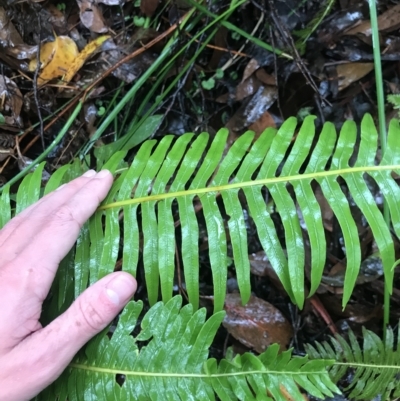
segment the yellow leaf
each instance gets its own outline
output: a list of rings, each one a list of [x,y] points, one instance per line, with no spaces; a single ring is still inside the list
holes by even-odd
[[[66,36],[58,36],[54,42],[49,42],[41,46],[40,58],[42,70],[39,75],[39,83],[42,84],[46,81],[55,78],[63,76],[79,54],[79,52],[75,42],[70,38]],[[30,63],[30,68],[34,67],[33,70],[36,68],[35,61]]]
[[[69,65],[68,69],[63,78],[64,82],[68,83],[78,71],[84,64],[87,59],[111,36],[108,35],[104,35],[99,37],[93,41],[87,44],[77,57],[74,58],[73,62]]]
[[[43,80],[50,80],[64,75],[79,53],[76,43],[72,39],[67,36],[60,36],[56,38],[56,42],[55,51],[53,57],[49,63],[45,66],[39,76]]]
[[[40,50],[40,55],[41,69],[42,69],[50,62],[54,55],[56,47],[56,41],[52,42],[48,42],[41,45]],[[29,66],[29,70],[33,72],[34,71],[36,70],[37,66],[37,59],[34,59],[30,61]]]

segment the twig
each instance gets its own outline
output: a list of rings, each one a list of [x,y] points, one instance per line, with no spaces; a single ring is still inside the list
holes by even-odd
[[[234,55],[236,55],[240,57],[246,57],[251,58],[251,55],[244,53],[241,50],[237,51],[214,45],[210,44],[207,44],[206,48],[217,50],[223,52],[230,53]],[[194,36],[186,32],[186,35],[190,38],[192,38]],[[195,40],[196,43],[200,42],[200,40]],[[244,47],[243,45],[241,49]]]
[[[327,325],[332,334],[336,334],[339,332],[338,331],[332,319],[321,302],[315,293],[310,299],[310,301],[314,309],[320,316],[325,322]]]

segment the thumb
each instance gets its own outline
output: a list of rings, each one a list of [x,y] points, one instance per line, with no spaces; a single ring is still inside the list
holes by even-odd
[[[31,340],[34,344],[30,343],[30,349],[35,349],[37,354],[35,360],[40,361],[41,368],[46,372],[38,372],[44,386],[48,385],[59,376],[81,347],[96,334],[105,328],[117,315],[134,294],[137,286],[136,281],[133,276],[125,272],[116,272],[105,277],[94,284],[86,290],[79,296],[65,313],[61,315],[47,326],[32,336]]]
[[[66,336],[63,338],[64,344],[58,346],[61,348],[66,347],[71,348],[71,359],[85,343],[111,323],[112,321],[135,293],[137,284],[135,279],[131,274],[124,272],[116,272],[105,277],[94,284],[81,294],[64,314],[60,316],[44,329],[45,332],[47,327],[51,333],[54,330],[53,325],[56,331],[61,331]],[[57,344],[59,344],[61,338],[57,338]]]

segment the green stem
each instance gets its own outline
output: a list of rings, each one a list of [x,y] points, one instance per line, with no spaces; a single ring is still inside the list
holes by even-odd
[[[141,118],[138,122],[132,122],[127,131],[134,134],[159,105],[168,94],[173,90],[181,77],[188,69],[194,61],[201,53],[216,33],[218,28],[216,28],[204,41],[198,50],[190,60],[186,64],[182,69],[180,74],[176,77],[158,98],[158,101],[151,106]],[[127,137],[125,142],[121,144],[120,149],[122,149],[125,144],[129,141],[129,137]],[[158,81],[154,84],[157,85]]]
[[[378,110],[379,126],[382,153],[384,153],[386,149],[386,127],[385,104],[382,70],[380,48],[376,4],[374,0],[369,0],[370,8],[370,15],[372,31],[372,38],[376,84]]]
[[[375,0],[369,0],[369,7],[371,24],[373,49],[375,73],[377,97],[378,112],[380,139],[382,156],[385,152],[387,143],[387,132],[385,110],[385,101],[383,84],[383,80],[381,59],[379,37],[378,20]],[[385,278],[384,301],[384,328],[383,332],[386,333],[386,328],[389,323],[390,309],[390,294],[387,283]],[[386,202],[384,202],[383,210],[385,222],[390,226],[390,219],[389,210]]]

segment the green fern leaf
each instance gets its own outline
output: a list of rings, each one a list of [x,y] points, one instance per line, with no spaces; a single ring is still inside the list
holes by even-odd
[[[363,347],[361,348],[353,332],[349,331],[349,342],[339,335],[327,342],[307,346],[307,352],[311,358],[335,358],[336,362],[332,366],[328,368],[332,381],[336,383],[346,375],[349,369],[353,371],[351,383],[345,390],[349,392],[349,397],[353,399],[364,399],[369,400],[373,399],[379,395],[383,399],[396,399],[400,394],[399,384],[400,362],[400,340],[399,333],[397,333],[397,344],[395,341],[392,329],[388,328],[385,341],[384,343],[377,335],[370,331],[363,328]]]
[[[379,249],[383,264],[387,288],[391,289],[393,280],[394,250],[392,237],[365,179],[367,175],[376,182],[387,203],[394,233],[400,237],[400,188],[391,173],[400,171],[399,123],[394,119],[390,124],[387,148],[378,166],[375,162],[378,150],[377,132],[370,115],[365,115],[361,125],[361,138],[358,146],[356,125],[349,121],[344,124],[338,137],[333,124],[327,122],[320,133],[316,134],[312,115],[306,118],[296,137],[297,120],[289,118],[278,131],[269,128],[255,141],[253,132],[246,132],[226,150],[228,131],[222,128],[211,142],[207,133],[196,136],[187,133],[178,138],[167,136],[160,141],[147,141],[141,147],[129,168],[122,168],[125,152],[116,152],[104,167],[119,173],[112,188],[103,204],[83,229],[74,254],[75,266],[73,274],[69,264],[58,298],[58,306],[66,302],[70,289],[67,283],[74,283],[74,297],[78,296],[86,287],[112,271],[122,246],[123,270],[135,275],[138,262],[142,260],[150,304],[155,304],[159,296],[159,288],[164,302],[172,298],[176,256],[182,260],[183,278],[191,302],[197,310],[199,295],[199,224],[196,207],[201,207],[207,232],[210,264],[214,288],[214,306],[216,311],[223,309],[226,290],[228,247],[228,237],[243,303],[250,297],[250,270],[248,256],[248,242],[242,202],[246,204],[257,229],[259,239],[274,269],[292,300],[300,306],[305,302],[304,282],[305,254],[298,213],[303,216],[311,249],[311,294],[319,287],[326,259],[326,245],[321,213],[312,185],[318,182],[342,229],[347,259],[347,267],[344,285],[343,306],[348,302],[356,282],[361,260],[359,233],[351,213],[349,201],[342,190],[339,180],[346,183],[351,196],[367,220]],[[23,210],[40,196],[41,167],[23,179],[16,197],[16,212]],[[53,174],[45,189],[46,193],[82,172],[82,167],[77,160],[72,166],[63,168]],[[273,199],[284,228],[284,241],[279,237],[265,200],[268,195]],[[6,188],[1,197],[1,225],[10,219],[10,198]],[[123,211],[122,231],[119,219]]]
[[[219,363],[214,359],[208,359],[209,348],[224,316],[223,312],[216,313],[207,320],[205,309],[201,309],[195,312],[190,304],[182,307],[182,297],[176,296],[165,304],[160,302],[153,306],[142,319],[140,332],[133,336],[142,308],[142,302],[130,302],[124,310],[110,339],[105,331],[90,342],[83,353],[76,358],[55,384],[36,398],[42,401],[56,399],[74,401],[105,400],[121,401],[132,400],[172,401],[191,400],[216,400],[216,395],[222,400],[268,400],[285,401],[285,391],[290,393],[294,400],[303,401],[299,386],[318,398],[332,395],[339,390],[330,380],[326,368],[332,364],[332,360],[317,360],[311,361],[306,357],[292,357],[290,350],[279,354],[279,345],[274,345],[258,357],[250,353],[236,356],[232,361],[224,360]]]
[[[343,305],[349,300],[357,278],[361,261],[360,242],[356,224],[351,214],[349,202],[339,185],[338,178],[345,180],[352,197],[371,227],[382,258],[387,286],[391,288],[393,279],[394,249],[391,234],[364,179],[366,173],[376,181],[388,204],[394,231],[400,235],[399,187],[390,174],[399,169],[400,146],[396,139],[399,132],[398,122],[392,120],[389,132],[388,147],[379,165],[375,165],[377,150],[377,133],[371,117],[366,114],[361,125],[361,141],[356,155],[357,127],[351,121],[344,123],[338,138],[333,124],[326,122],[320,135],[316,138],[313,117],[307,117],[293,144],[293,138],[297,125],[295,118],[288,119],[278,131],[267,130],[254,142],[254,133],[246,132],[224,153],[228,132],[222,129],[209,145],[207,133],[200,135],[191,143],[194,135],[186,134],[176,140],[168,136],[157,144],[153,140],[144,144],[129,169],[116,184],[114,202],[110,195],[93,219],[100,222],[100,216],[105,215],[106,229],[121,208],[126,214],[124,225],[124,270],[133,271],[138,259],[139,239],[137,231],[141,223],[143,238],[143,261],[149,299],[154,304],[158,298],[159,280],[163,299],[168,300],[172,296],[175,253],[177,244],[174,214],[177,210],[181,233],[180,251],[190,300],[196,308],[198,304],[198,223],[194,206],[195,199],[201,203],[208,235],[210,264],[213,278],[215,311],[222,309],[226,291],[227,263],[227,231],[229,236],[242,299],[245,303],[250,295],[250,274],[247,245],[247,236],[239,193],[243,191],[251,215],[254,220],[262,246],[289,295],[301,307],[304,302],[304,245],[295,201],[289,191],[288,184],[292,185],[307,228],[312,252],[311,293],[316,290],[321,280],[326,254],[326,245],[320,209],[311,186],[314,181],[318,182],[336,217],[343,233],[347,258],[347,268],[344,286]],[[282,245],[265,203],[265,188],[274,201],[285,231],[285,250]],[[111,270],[116,260],[104,256],[102,276]],[[228,218],[226,227],[218,202],[219,194]],[[107,237],[112,244],[114,256],[118,249],[117,236],[113,240]],[[177,209],[172,205],[176,199]],[[317,140],[315,148],[310,147]]]

